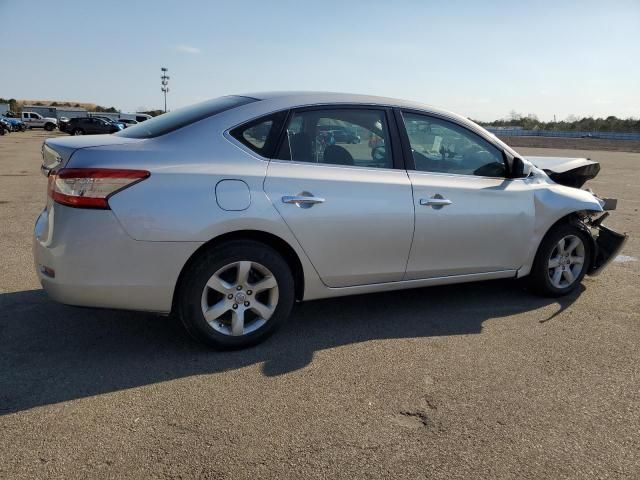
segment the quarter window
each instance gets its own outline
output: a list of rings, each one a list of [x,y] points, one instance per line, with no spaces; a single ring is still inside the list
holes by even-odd
[[[451,122],[428,116],[405,112],[403,116],[417,172],[418,171],[496,177],[502,177],[506,175],[502,152],[489,142],[466,129]]]
[[[371,168],[393,168],[393,162],[389,140],[389,133],[385,112],[381,110],[337,108],[322,110],[310,110],[295,112],[290,117],[277,158],[299,162],[366,167]]]
[[[264,117],[260,118],[235,128],[230,133],[233,137],[252,150],[264,157],[270,157],[278,138],[278,135],[282,128],[287,112],[280,112]]]

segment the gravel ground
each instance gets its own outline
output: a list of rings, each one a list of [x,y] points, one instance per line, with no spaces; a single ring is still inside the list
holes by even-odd
[[[408,478],[478,479],[495,478],[640,478],[640,325],[640,262],[627,257],[611,265],[600,277],[586,279],[579,293],[558,301],[534,297],[512,282],[488,282],[310,302],[296,307],[289,325],[265,343],[249,350],[229,353],[209,352],[191,341],[173,320],[148,314],[74,308],[55,304],[41,291],[33,270],[30,246],[33,221],[44,204],[46,181],[38,172],[40,142],[50,134],[37,131],[0,137],[0,422],[0,478],[166,478]],[[619,208],[607,224],[632,234],[623,255],[640,259],[640,153],[562,151],[521,148],[522,154],[586,156],[602,161],[603,171],[589,186],[603,195],[619,197]]]

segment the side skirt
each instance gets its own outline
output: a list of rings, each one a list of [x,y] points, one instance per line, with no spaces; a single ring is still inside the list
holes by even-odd
[[[304,301],[325,298],[354,295],[397,290],[417,288],[432,286],[452,284],[489,280],[511,278],[516,278],[517,270],[505,270],[501,271],[459,275],[393,282],[335,288],[330,287],[310,289],[305,292]]]

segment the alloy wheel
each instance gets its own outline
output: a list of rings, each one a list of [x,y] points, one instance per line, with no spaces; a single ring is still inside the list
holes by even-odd
[[[585,260],[585,247],[582,239],[575,235],[568,235],[560,239],[552,251],[548,263],[548,273],[550,282],[555,288],[562,289],[566,288],[572,285],[579,276],[584,266]]]
[[[203,315],[209,326],[216,331],[225,335],[236,336],[246,335],[259,329],[267,323],[275,311],[278,303],[278,283],[271,271],[259,263],[251,261],[239,261],[227,265],[221,268],[212,275],[203,289],[201,300],[201,307]]]

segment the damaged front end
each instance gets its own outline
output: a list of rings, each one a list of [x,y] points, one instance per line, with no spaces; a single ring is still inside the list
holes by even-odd
[[[586,212],[580,216],[580,221],[584,227],[588,230],[592,237],[594,250],[590,267],[587,273],[592,276],[598,275],[619,253],[628,239],[628,235],[617,232],[603,225],[603,221],[609,216],[609,211],[605,211],[604,213],[600,212],[595,213],[591,212]],[[616,208],[614,206],[611,210]]]
[[[609,198],[600,198],[588,189],[585,189],[597,199],[603,211],[583,211],[576,216],[579,226],[589,233],[593,240],[593,255],[588,275],[597,275],[617,256],[627,240],[628,236],[614,231],[601,224],[609,215],[609,211],[615,210],[617,206],[617,199]],[[558,184],[579,189],[589,180],[597,176],[600,170],[600,164],[588,158],[575,158],[531,156],[525,158],[542,171],[554,182]]]

